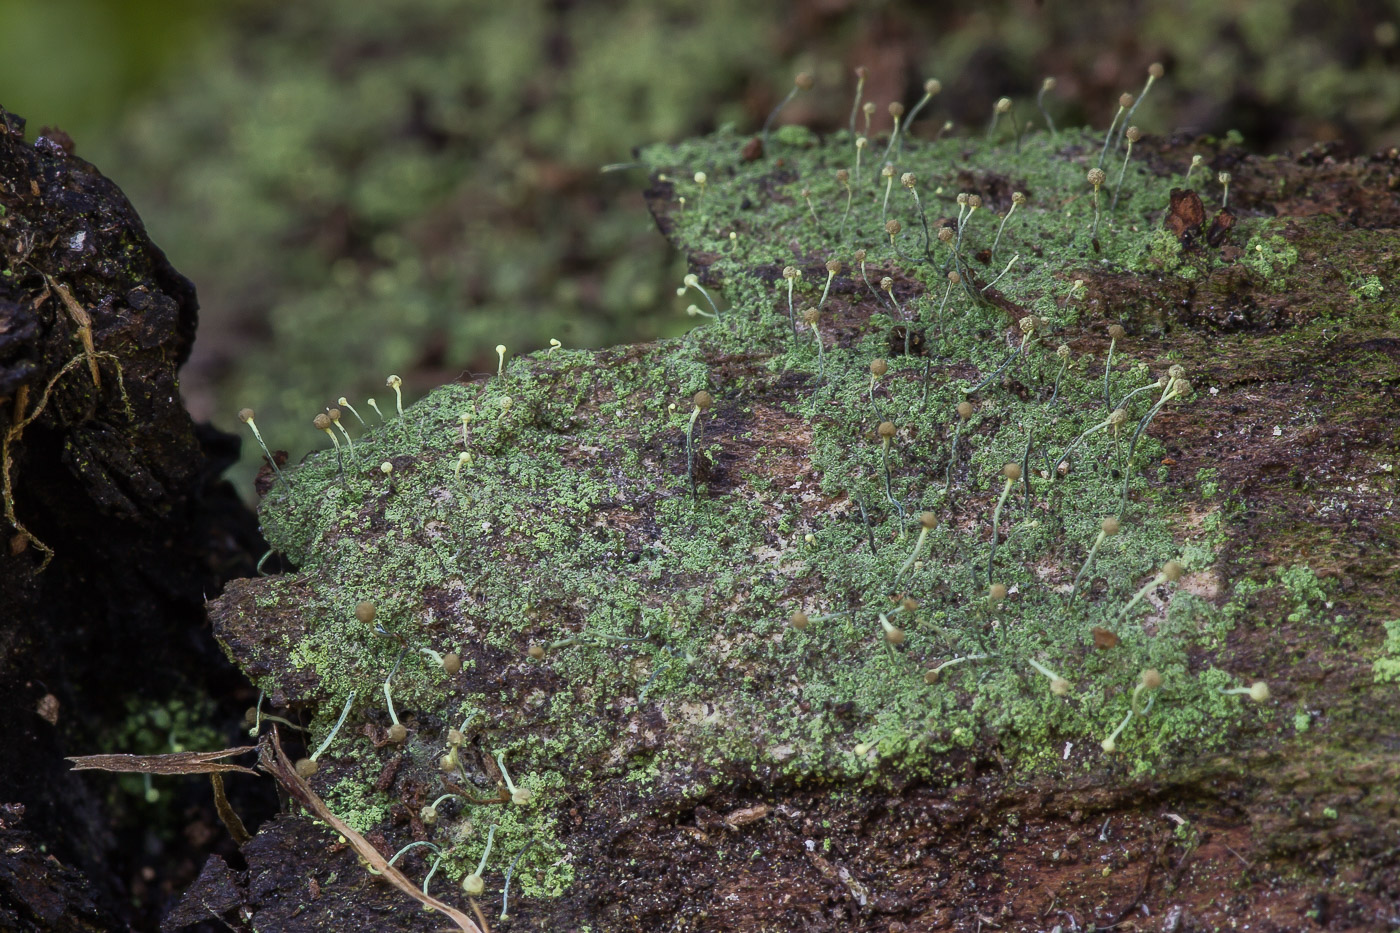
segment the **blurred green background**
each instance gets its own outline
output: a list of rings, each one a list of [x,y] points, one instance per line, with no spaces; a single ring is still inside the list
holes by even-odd
[[[1135,118],[1147,133],[1242,131],[1249,149],[1278,152],[1332,139],[1359,153],[1400,144],[1400,0],[1116,0],[917,3],[910,0],[569,1],[381,0],[370,1],[0,0],[0,103],[40,127],[57,125],[132,198],[156,240],[199,288],[202,327],[182,388],[194,415],[235,431],[237,408],[251,405],[269,442],[298,456],[323,441],[310,419],[339,396],[388,398],[385,375],[403,374],[409,400],[465,371],[494,369],[497,342],[524,353],[557,337],[569,346],[595,346],[675,334],[692,325],[673,289],[684,271],[644,212],[635,171],[598,172],[644,143],[682,138],[728,122],[756,128],[801,68],[815,72],[818,86],[783,112],[783,120],[828,129],[846,125],[856,65],[870,67],[867,97],[879,103],[916,101],[926,76],[944,82],[922,131],[951,119],[959,132],[981,132],[996,98],[1008,94],[1028,118],[1043,76],[1058,78],[1048,103],[1057,122],[1108,124],[1119,92],[1140,90],[1148,62],[1163,61],[1169,71]],[[257,458],[248,451],[235,479],[248,495]]]

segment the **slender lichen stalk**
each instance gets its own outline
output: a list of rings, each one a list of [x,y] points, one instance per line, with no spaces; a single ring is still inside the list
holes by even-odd
[[[1148,67],[1149,74],[1143,89],[1126,113],[1122,121],[1122,126],[1126,127],[1131,123],[1133,115],[1147,95],[1155,81],[1163,77],[1165,73],[1164,67],[1161,63],[1155,62]],[[1117,145],[1121,146],[1123,139],[1124,131],[1120,129],[1120,135]]]
[[[795,98],[799,92],[810,90],[815,84],[815,78],[808,72],[799,72],[794,79],[794,85],[789,92],[782,100],[770,113],[764,123],[761,133],[765,151],[768,147],[770,130],[772,124],[782,109]]]
[[[292,486],[280,469],[275,458],[263,439],[260,432],[255,423],[254,418],[255,414],[252,408],[244,408],[239,411],[238,416],[241,421],[248,425],[259,445],[263,450],[272,469],[278,478],[286,485],[288,490],[292,490]]]
[[[687,426],[686,437],[687,472],[693,501],[698,499],[694,465],[694,448],[693,437],[696,424],[702,412],[709,410],[714,402],[710,393],[702,390],[696,393],[693,399],[694,407]]]
[[[480,896],[484,890],[484,882],[483,873],[490,855],[494,839],[495,824],[488,829],[488,837],[485,849],[476,870],[464,878],[462,886],[465,893],[473,897]]]
[[[1032,659],[1027,659],[1028,664],[1050,680],[1050,687],[1051,693],[1057,696],[1066,696],[1071,688],[1070,682],[1064,678],[1036,660]]]
[[[820,313],[817,309],[808,307],[802,313],[803,319],[811,328],[818,353],[819,368],[816,382],[821,385],[824,375],[824,354],[823,343],[818,326],[820,318]]]
[[[842,271],[843,265],[840,260],[833,259],[826,262],[826,269],[828,273],[828,277],[820,300],[817,306],[818,311],[824,306],[830,291],[831,285],[835,278]]]
[[[1004,487],[995,507],[992,522],[992,528],[991,547],[989,556],[987,573],[989,583],[993,576],[994,561],[999,540],[999,526],[1000,518],[1003,508],[1013,486],[1022,477],[1022,467],[1015,463],[1008,463],[1003,468],[1002,473],[1005,478]]]
[[[853,102],[849,117],[848,128],[851,135],[855,136],[856,117],[862,103],[863,91],[868,72],[865,66],[859,66],[854,70],[857,78],[857,83]]]
[[[900,135],[900,120],[904,113],[903,103],[893,102],[888,105],[888,111],[893,121],[893,129],[886,149],[881,161],[889,162],[891,154],[894,151]]]
[[[713,312],[709,316],[718,320],[720,316],[720,311],[710,294],[701,286],[697,275],[691,273],[684,277],[682,286],[677,289],[677,296],[683,296],[687,290],[692,289],[699,292],[709,304]]]
[[[801,275],[800,270],[793,266],[786,266],[781,274],[787,283],[787,292],[788,310],[792,335],[795,339],[797,332],[796,318],[794,304],[794,292],[795,282]]]
[[[314,774],[318,769],[318,761],[320,757],[329,747],[347,718],[356,696],[355,691],[351,691],[347,697],[341,713],[335,724],[324,740],[308,758],[298,760],[295,764],[295,769],[300,776],[307,778]]]
[[[951,490],[952,475],[957,456],[959,438],[963,424],[970,418],[974,410],[972,403],[965,400],[957,405],[956,410],[958,418],[952,442],[949,451],[949,459],[946,476],[944,492],[946,496]]]
[[[1043,81],[1039,92],[1036,99],[1037,107],[1046,123],[1052,138],[1057,137],[1057,131],[1053,121],[1044,105],[1044,98],[1046,93],[1054,89],[1056,83],[1056,79],[1052,77],[1046,77]]]
[[[1019,191],[1012,192],[1012,206],[1003,218],[999,227],[991,250],[990,259],[994,261],[997,248],[1002,233],[1007,223],[1017,207],[1025,203],[1025,195]]]
[[[510,796],[511,802],[518,806],[524,806],[529,804],[532,798],[532,794],[530,790],[516,786],[512,780],[505,766],[502,753],[497,752],[496,761]]]
[[[1073,602],[1083,578],[1092,566],[1098,550],[1106,538],[1116,535],[1120,529],[1120,524],[1118,518],[1111,516],[1104,519],[1101,524],[1101,529],[1094,542],[1079,572],[1075,578],[1068,599]]]
[[[900,516],[900,537],[904,536],[905,532],[904,528],[906,513],[902,503],[893,496],[888,456],[893,440],[897,433],[897,428],[892,422],[886,421],[880,424],[877,431],[882,443],[882,468],[884,483],[884,489],[887,501],[896,508]]]
[[[1119,177],[1116,184],[1113,197],[1110,206],[1110,217],[1114,215],[1119,197],[1122,191],[1127,166],[1130,159],[1133,144],[1141,138],[1141,134],[1136,125],[1128,128],[1126,132],[1127,146]]]
[[[1184,567],[1179,561],[1169,560],[1163,566],[1160,572],[1141,588],[1137,592],[1119,613],[1117,620],[1121,622],[1138,603],[1149,593],[1165,582],[1177,582],[1184,573]]]
[[[1093,186],[1093,196],[1094,218],[1091,233],[1091,239],[1097,240],[1097,231],[1099,224],[1099,192],[1106,179],[1106,175],[1100,167],[1089,170],[1086,177],[1088,182]]]
[[[1124,480],[1120,500],[1119,515],[1126,509],[1129,483],[1131,478],[1131,466],[1137,442],[1155,416],[1168,401],[1188,395],[1192,390],[1191,383],[1178,375],[1173,375],[1172,379],[1160,400],[1154,406],[1141,420],[1130,442],[1126,458],[1123,465]],[[1174,365],[1173,370],[1181,369]]]
[[[879,175],[886,180],[886,187],[884,197],[882,204],[881,221],[882,226],[886,226],[888,222],[887,218],[888,214],[888,203],[895,174],[895,170],[893,164],[889,163],[885,163]]]
[[[896,575],[891,585],[891,590],[897,590],[900,580],[918,560],[921,555],[929,533],[937,525],[937,517],[934,513],[925,511],[920,516],[920,533],[910,554]]]
[[[1133,105],[1134,100],[1132,94],[1124,93],[1119,97],[1119,107],[1106,135],[1104,143],[1096,167],[1101,169],[1111,142],[1114,136],[1114,132],[1127,109]]]
[[[1126,336],[1126,330],[1119,324],[1114,324],[1109,327],[1109,333],[1111,340],[1106,359],[1104,374],[1104,394],[1105,408],[1111,410],[1109,380],[1114,352],[1117,340]]]
[[[924,84],[924,95],[909,113],[905,122],[904,132],[907,136],[914,121],[923,109],[941,90],[941,82],[936,79],[927,79]],[[897,148],[897,153],[901,150]]]
[[[1063,464],[1078,445],[1089,436],[1105,428],[1112,427],[1117,428],[1127,421],[1127,412],[1121,409],[1115,409],[1105,420],[1087,429],[1078,436],[1055,462],[1053,466],[1057,470]]]

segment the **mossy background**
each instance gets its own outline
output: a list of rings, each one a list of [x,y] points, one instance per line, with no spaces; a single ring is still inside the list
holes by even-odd
[[[182,386],[194,415],[233,430],[235,410],[252,405],[271,443],[298,458],[320,440],[308,422],[339,396],[384,395],[383,378],[397,371],[418,393],[470,369],[489,369],[497,342],[525,352],[557,337],[570,346],[601,346],[680,333],[687,324],[669,290],[681,270],[636,200],[636,173],[598,174],[603,164],[629,161],[636,146],[684,138],[729,122],[748,128],[760,122],[800,67],[816,71],[819,88],[786,110],[782,119],[824,129],[845,124],[851,68],[868,65],[881,128],[888,99],[914,100],[928,75],[944,82],[923,132],[951,118],[959,133],[980,131],[997,96],[1017,97],[1024,118],[1044,75],[1058,76],[1050,107],[1061,125],[1106,124],[1118,93],[1139,88],[1147,62],[1163,60],[1170,73],[1139,114],[1150,131],[1240,129],[1252,151],[1269,151],[1337,138],[1363,151],[1400,142],[1400,6],[1375,0],[1342,4],[1305,0],[1233,6],[1212,2],[938,4],[846,2],[654,2],[485,4],[458,0],[396,0],[375,4],[232,2],[211,6],[152,0],[72,0],[43,4],[0,0],[0,16],[15,44],[0,63],[7,107],[74,133],[80,150],[124,186],[177,266],[197,282],[203,307],[200,338]],[[237,477],[245,490],[258,457],[249,452]]]

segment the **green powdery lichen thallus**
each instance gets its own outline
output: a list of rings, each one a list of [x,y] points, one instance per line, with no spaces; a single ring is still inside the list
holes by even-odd
[[[690,255],[708,260],[697,284],[722,295],[726,310],[677,339],[641,346],[503,357],[499,375],[441,388],[356,439],[357,460],[311,455],[262,507],[268,541],[299,570],[232,589],[215,610],[220,638],[278,704],[315,704],[317,744],[355,692],[351,721],[319,757],[314,783],[352,826],[382,829],[397,803],[416,813],[442,795],[448,778],[482,799],[497,795],[503,756],[518,800],[437,809],[430,836],[445,852],[440,874],[459,881],[480,864],[492,826],[496,866],[520,856],[519,894],[554,895],[571,882],[574,858],[558,822],[565,802],[619,786],[679,790],[752,773],[795,783],[870,783],[891,772],[936,782],[960,773],[965,748],[985,739],[1016,769],[1097,768],[1108,747],[1135,772],[1225,741],[1226,725],[1261,713],[1223,692],[1239,682],[1208,664],[1225,628],[1218,609],[1172,581],[1141,595],[1169,559],[1201,572],[1211,551],[1188,533],[1178,502],[1151,468],[1163,454],[1145,428],[1157,410],[1190,404],[1188,377],[1133,367],[1131,336],[1117,342],[1113,364],[1055,349],[1085,314],[1073,271],[1142,262],[1178,176],[1159,176],[1128,160],[1114,210],[1084,185],[1103,139],[1100,132],[1023,133],[1016,139],[902,140],[897,169],[917,179],[919,199],[890,199],[875,171],[852,183],[856,150],[845,133],[823,140],[782,127],[755,161],[733,131],[644,151],[663,225]],[[669,184],[705,176],[704,210],[665,206]],[[1142,670],[1158,678],[1151,702],[1129,717]],[[1067,448],[1121,405],[1124,429],[1091,433],[1066,457]],[[389,754],[408,756],[387,790],[376,785]],[[291,644],[254,643],[252,630],[297,632]],[[793,329],[790,304],[815,306],[813,326]],[[1094,649],[1094,626],[1118,635],[1111,650]],[[708,403],[701,432],[689,414],[701,392]],[[401,742],[389,743],[388,681]],[[431,660],[452,651],[461,658],[456,673]],[[365,600],[378,607],[373,626],[354,611]],[[1103,535],[1105,515],[1123,520],[1119,534]],[[392,464],[392,488],[377,475],[380,462]],[[889,303],[870,286],[888,277]]]

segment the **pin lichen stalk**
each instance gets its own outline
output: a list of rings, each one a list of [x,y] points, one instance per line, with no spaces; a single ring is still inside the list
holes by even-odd
[[[887,108],[893,122],[893,127],[887,147],[882,157],[881,161],[888,163],[891,161],[891,155],[897,145],[900,134],[900,121],[905,109],[901,102],[891,102]]]
[[[793,86],[788,93],[770,113],[764,123],[761,133],[765,152],[768,148],[770,128],[778,115],[800,92],[810,90],[815,84],[815,78],[808,72],[799,72],[795,77]]]
[[[990,257],[993,262],[995,259],[996,251],[1002,234],[1010,218],[1015,211],[1017,207],[1025,203],[1025,195],[1019,191],[1014,191],[1011,197],[1012,201],[1012,205],[1003,218],[1000,224],[991,250]]]
[[[697,485],[695,477],[694,454],[694,434],[696,425],[702,413],[712,407],[713,399],[710,393],[702,390],[693,396],[693,410],[689,418],[686,433],[687,474],[693,501],[698,499]]]
[[[255,413],[252,408],[245,408],[238,411],[238,416],[241,421],[248,425],[259,445],[266,455],[268,462],[278,479],[282,481],[289,491],[293,490],[292,486],[280,469],[275,458],[265,442],[254,421]]]
[[[1101,528],[1078,574],[1075,578],[1069,596],[1071,602],[1076,596],[1081,582],[1092,566],[1098,550],[1102,544],[1107,538],[1119,534],[1120,524],[1117,517],[1111,516],[1104,519],[1101,524]]]
[[[914,121],[932,98],[941,92],[941,82],[936,79],[927,79],[924,84],[924,94],[909,113],[905,121],[904,134],[908,135]]]
[[[848,121],[848,129],[853,138],[856,133],[856,118],[862,102],[864,86],[868,75],[868,69],[863,66],[859,66],[855,68],[857,82],[854,98]]]
[[[988,561],[988,568],[987,573],[989,582],[993,579],[994,563],[999,541],[999,524],[1003,508],[1015,483],[1021,479],[1023,471],[1021,465],[1014,463],[1008,463],[1003,467],[1002,474],[1005,480],[1004,486],[994,510],[992,525],[991,546]]]
[[[1037,108],[1045,121],[1052,138],[1057,137],[1057,131],[1055,125],[1044,104],[1044,98],[1047,93],[1055,88],[1057,80],[1053,77],[1046,77],[1043,81],[1036,99]]]

